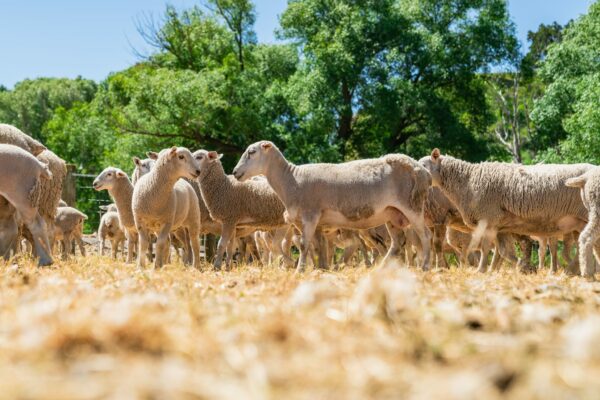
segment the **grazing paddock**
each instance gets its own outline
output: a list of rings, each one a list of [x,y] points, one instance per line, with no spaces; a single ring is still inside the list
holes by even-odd
[[[0,398],[54,399],[139,398],[313,399],[330,398],[403,398],[492,399],[507,395],[516,398],[596,398],[600,390],[600,283],[540,271],[530,276],[508,269],[484,275],[471,268],[429,271],[400,267],[386,269],[346,268],[338,272],[312,270],[303,275],[273,267],[241,266],[230,272],[216,272],[206,263],[203,272],[175,263],[158,270],[137,270],[135,266],[90,254],[40,269],[33,261],[19,260],[19,265],[1,262],[0,271]]]

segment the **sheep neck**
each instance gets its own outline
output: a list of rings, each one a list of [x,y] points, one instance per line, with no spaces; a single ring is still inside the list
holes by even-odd
[[[228,192],[223,190],[215,190],[213,189],[231,187],[232,183],[226,174],[220,161],[215,161],[210,163],[209,163],[207,167],[201,169],[201,173],[199,179],[201,193],[204,200],[209,208],[218,202],[222,196],[222,194]]]
[[[272,153],[265,175],[269,184],[284,204],[286,207],[290,204],[293,193],[297,188],[296,174],[298,167],[287,161],[281,152],[277,150]]]
[[[134,224],[132,209],[132,199],[134,187],[128,178],[122,178],[117,180],[117,182],[109,192],[115,203],[121,220],[124,226],[133,226]]]
[[[440,173],[441,183],[441,188],[444,194],[455,204],[459,204],[458,200],[462,194],[468,187],[469,178],[474,173],[475,165],[467,162],[449,157],[444,157],[441,163]]]
[[[176,183],[180,178],[179,174],[177,174],[173,165],[166,160],[162,162],[159,161],[151,171],[147,174],[148,176],[147,184],[152,190],[152,192],[157,200],[157,207],[164,203],[165,205],[169,200],[171,194]]]

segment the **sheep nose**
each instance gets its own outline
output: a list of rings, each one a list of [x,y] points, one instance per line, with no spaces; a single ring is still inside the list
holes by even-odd
[[[196,171],[196,175],[198,175],[199,176],[201,171],[198,169]]]
[[[234,169],[232,173],[235,178],[238,179],[239,179],[238,173],[237,169]]]

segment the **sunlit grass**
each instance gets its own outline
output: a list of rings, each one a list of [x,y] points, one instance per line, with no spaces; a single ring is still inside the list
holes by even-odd
[[[348,267],[337,272],[310,271],[301,276],[275,267],[241,266],[230,272],[215,272],[206,264],[202,272],[175,263],[160,270],[139,271],[133,266],[104,257],[92,256],[59,263],[50,269],[39,269],[25,258],[16,264],[0,264],[0,398],[9,398],[229,398],[420,398],[493,399],[507,394],[515,398],[566,398],[571,396],[597,398],[600,388],[600,284],[543,271],[536,275],[521,275],[509,269],[483,276],[472,269],[428,272],[401,267],[371,270]]]

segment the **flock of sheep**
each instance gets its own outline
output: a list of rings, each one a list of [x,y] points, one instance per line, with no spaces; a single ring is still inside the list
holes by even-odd
[[[114,259],[127,241],[127,263],[137,259],[137,267],[144,268],[148,258],[159,268],[168,262],[173,251],[187,264],[200,268],[200,236],[211,233],[220,236],[214,261],[214,269],[230,268],[234,257],[268,263],[278,259],[302,273],[309,262],[324,268],[335,262],[335,248],[343,248],[343,262],[348,263],[355,257],[361,257],[368,266],[380,258],[404,257],[408,264],[419,264],[426,271],[433,262],[439,268],[447,267],[445,253],[453,252],[461,264],[477,264],[480,272],[488,271],[488,255],[493,250],[491,269],[497,269],[504,261],[528,271],[536,270],[531,264],[532,240],[538,240],[540,265],[544,263],[547,246],[550,250],[552,271],[558,268],[558,242],[563,241],[562,253],[570,273],[580,269],[583,276],[593,280],[596,264],[593,254],[600,255],[600,168],[589,164],[527,166],[497,162],[471,163],[440,154],[439,149],[418,161],[404,155],[391,154],[378,158],[335,164],[293,165],[272,142],[262,141],[248,146],[231,175],[226,175],[217,152],[173,147],[157,153],[147,152],[148,159],[133,158],[135,168],[131,178],[119,168],[108,167],[97,176],[93,184],[95,190],[107,190],[114,201],[102,218],[98,232],[101,254],[108,237]],[[66,172],[65,163],[40,143],[12,126],[0,124],[0,253],[6,258],[21,251],[22,236],[33,244],[31,250],[41,265],[51,264],[55,241],[61,242],[63,257],[74,250],[75,241],[85,253],[82,241],[84,214],[61,202],[60,195]],[[293,259],[292,246],[299,250],[298,260]],[[570,257],[576,241],[578,257]],[[516,244],[521,248],[521,258],[517,257]]]

